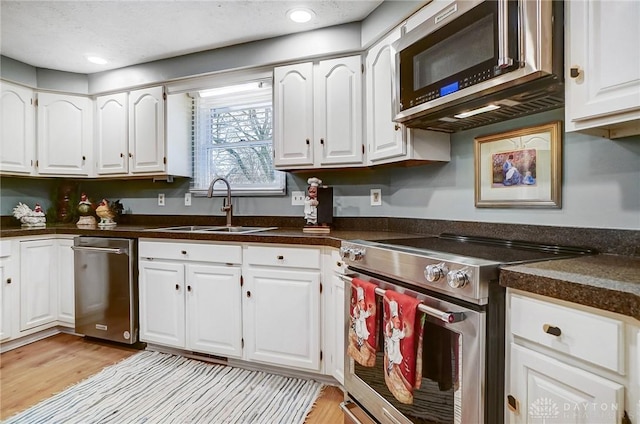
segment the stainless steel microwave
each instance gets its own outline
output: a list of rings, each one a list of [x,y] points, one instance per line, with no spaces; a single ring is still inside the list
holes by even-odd
[[[429,19],[405,34],[393,45],[395,52],[395,121],[413,127],[454,132],[564,106],[563,81],[563,2],[548,0],[473,0],[441,1],[437,0],[426,6],[434,10]]]

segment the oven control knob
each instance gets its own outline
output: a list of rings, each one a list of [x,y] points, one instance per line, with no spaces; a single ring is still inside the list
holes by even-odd
[[[469,283],[470,278],[467,272],[463,269],[464,270],[454,270],[450,271],[447,275],[447,281],[450,287],[455,288],[462,288]]]
[[[439,280],[445,276],[448,272],[448,268],[445,263],[440,263],[436,264],[427,265],[424,272],[425,279],[430,282],[435,282]]]
[[[340,250],[340,255],[342,259],[349,259],[350,253],[352,249],[347,247],[341,247]]]
[[[353,248],[349,253],[349,260],[354,261],[359,261],[363,259],[365,253],[364,249],[359,249]]]

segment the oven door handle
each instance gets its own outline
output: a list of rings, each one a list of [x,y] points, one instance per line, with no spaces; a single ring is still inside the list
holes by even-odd
[[[442,311],[436,308],[431,307],[424,304],[420,303],[417,308],[420,311],[426,314],[436,318],[444,322],[448,323],[452,323],[459,322],[464,320],[464,314],[461,312],[454,312]],[[375,291],[376,295],[384,296],[386,290],[380,288],[376,288]]]
[[[436,318],[444,322],[449,324],[459,322],[464,320],[465,316],[463,312],[456,312],[442,311],[436,308],[431,307],[421,303],[418,306],[418,310],[426,314]],[[380,296],[384,296],[386,290],[376,287],[375,293]],[[347,282],[352,283],[352,277],[345,275],[339,275],[340,278]]]

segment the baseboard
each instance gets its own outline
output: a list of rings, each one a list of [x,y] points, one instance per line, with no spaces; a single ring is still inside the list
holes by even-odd
[[[65,330],[70,330],[63,327],[53,327],[51,328],[34,333],[15,339],[10,340],[6,342],[2,342],[0,345],[0,353],[4,353],[15,349],[32,343],[52,336],[64,332],[68,332]]]

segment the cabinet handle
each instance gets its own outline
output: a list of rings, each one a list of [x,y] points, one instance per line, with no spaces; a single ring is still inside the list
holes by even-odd
[[[186,250],[182,250],[181,253],[183,255],[187,255],[187,251]]]
[[[179,284],[176,284],[175,287],[176,290],[179,290]]]
[[[7,278],[6,282],[7,284],[11,284],[12,283],[12,279],[11,278]]]
[[[544,324],[543,327],[543,331],[548,334],[559,337],[560,335],[561,337],[561,329],[557,327],[553,326],[549,324]]]
[[[246,295],[248,296],[246,297],[251,297],[251,292],[249,291],[247,291]]]
[[[511,395],[507,395],[507,406],[510,411],[516,413],[518,412],[519,407],[517,399]]]
[[[277,260],[284,260],[284,256],[282,255],[278,255],[277,258]]]
[[[394,126],[396,132],[397,131],[400,129],[400,125],[396,123]]]
[[[342,268],[343,264],[343,263],[338,261],[337,260],[336,265],[338,268]]]
[[[574,79],[579,77],[581,72],[580,73],[580,68],[577,66],[572,66],[570,69],[570,77]]]
[[[192,289],[190,285],[187,286],[187,291],[191,292]]]

